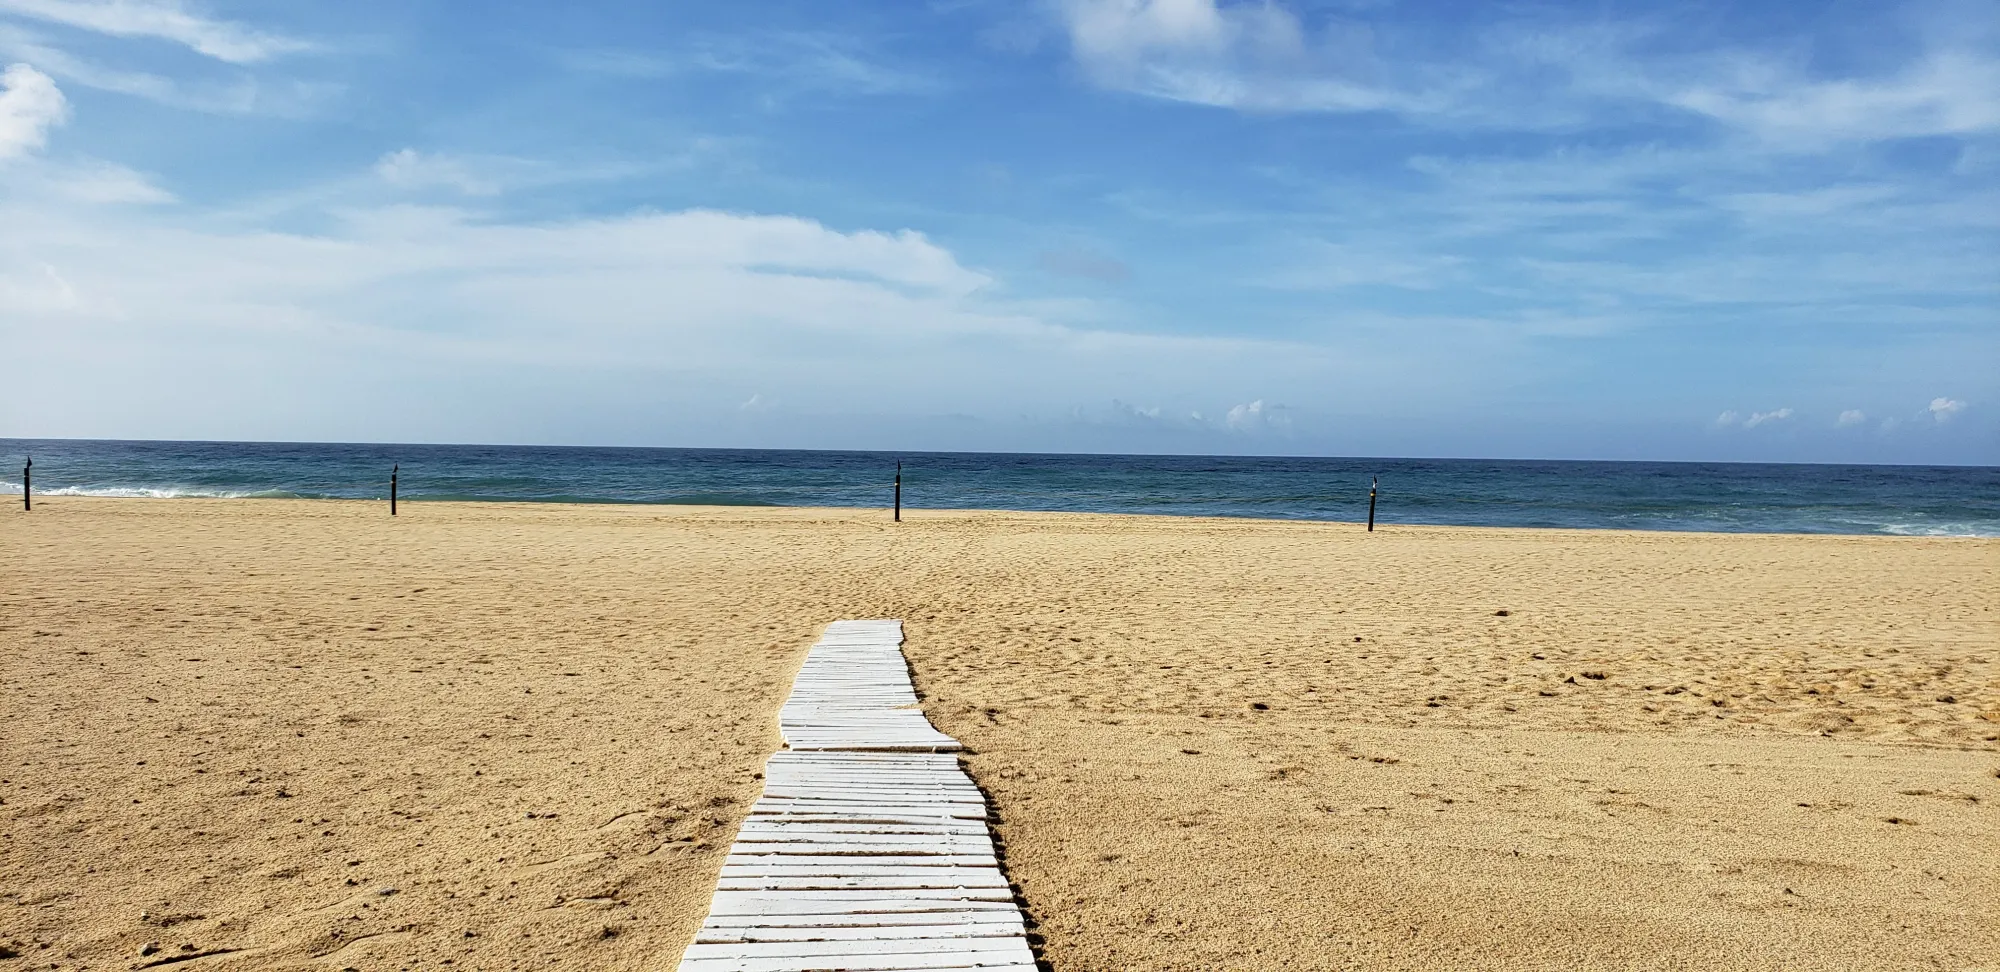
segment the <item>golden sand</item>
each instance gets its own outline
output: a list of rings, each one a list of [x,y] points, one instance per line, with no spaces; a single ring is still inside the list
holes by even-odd
[[[2000,542],[1967,540],[1416,528],[1080,515],[916,512],[898,527],[877,511],[408,503],[394,521],[376,503],[86,499],[54,497],[0,521],[0,944],[1,968],[127,969],[193,955],[179,969],[669,969],[703,915],[719,864],[776,739],[774,713],[818,628],[836,617],[904,617],[915,678],[932,720],[970,746],[969,769],[994,800],[1009,868],[1055,969],[1968,968],[2000,962]]]

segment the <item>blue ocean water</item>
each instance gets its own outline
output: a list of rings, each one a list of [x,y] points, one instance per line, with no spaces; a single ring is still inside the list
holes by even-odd
[[[1366,519],[1369,480],[1381,477],[1379,520],[1394,523],[1708,531],[2000,537],[2000,468],[1422,459],[1135,456],[425,445],[252,443],[0,439],[0,490],[20,493],[20,458],[32,452],[35,491],[48,495],[386,498],[391,464],[401,464],[400,497],[409,500],[448,500],[887,507],[896,461],[904,464],[904,504],[909,507],[1074,511],[1352,521]]]

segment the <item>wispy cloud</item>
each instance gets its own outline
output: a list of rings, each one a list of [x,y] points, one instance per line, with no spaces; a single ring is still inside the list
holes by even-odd
[[[1463,257],[1437,252],[1437,247],[1408,246],[1378,238],[1366,244],[1333,242],[1309,238],[1286,240],[1282,247],[1290,264],[1263,276],[1258,282],[1270,287],[1305,291],[1330,290],[1361,286],[1384,286],[1426,291],[1465,281],[1462,272],[1467,261]]]
[[[1836,427],[1846,428],[1861,424],[1867,421],[1867,417],[1864,411],[1857,409],[1849,409],[1841,412],[1836,421]]]
[[[115,67],[74,55],[34,33],[0,21],[0,55],[29,63],[66,83],[143,98],[166,106],[210,113],[294,116],[303,114],[339,89],[334,85],[298,81],[266,81],[230,68],[226,78],[175,78],[152,72]]]
[[[571,70],[631,79],[656,79],[695,73],[741,75],[799,94],[808,92],[877,95],[928,93],[940,89],[942,82],[933,74],[893,64],[860,37],[827,32],[769,31],[751,34],[694,36],[672,49],[644,51],[610,48],[560,50],[554,60]]]
[[[1243,274],[1260,285],[1299,291],[1368,288],[1347,298],[1394,305],[1476,296],[1493,321],[1588,321],[1595,334],[1717,321],[1722,314],[1764,334],[1805,322],[1900,328],[1926,324],[1968,333],[1985,329],[2000,291],[1990,255],[2000,193],[1920,174],[1904,176],[1863,152],[1810,160],[1745,155],[1723,147],[1671,148],[1645,144],[1621,148],[1560,147],[1540,152],[1416,156],[1407,165],[1418,178],[1383,181],[1339,173],[1272,172],[1267,177],[1284,206],[1207,219],[1203,233],[1231,223],[1261,234],[1258,261]],[[1383,297],[1383,287],[1407,293]]]
[[[1816,148],[1832,142],[1975,134],[2000,130],[2000,57],[1965,48],[1928,51],[1918,61],[1887,77],[1816,79],[1794,64],[1759,55],[1738,55],[1712,66],[1713,78],[1666,94],[1666,102],[1694,111],[1767,141],[1789,147]]]
[[[25,167],[26,171],[17,174],[16,185],[44,194],[51,199],[91,206],[131,204],[164,204],[176,201],[176,197],[143,173],[112,163],[87,159],[67,159],[60,162],[38,159]]]
[[[378,202],[387,188],[393,197],[408,201],[475,203],[501,210],[525,193],[550,190],[558,192],[591,183],[614,184],[644,178],[686,177],[688,173],[726,163],[735,146],[727,140],[701,137],[686,139],[678,151],[664,145],[644,160],[624,159],[596,151],[591,146],[561,147],[569,151],[542,158],[475,152],[401,148],[380,154],[363,178],[336,180],[262,198],[253,209],[267,216],[285,209],[297,210],[321,205],[346,193],[358,192]]]
[[[1759,412],[1754,411],[1746,416],[1732,410],[1722,412],[1715,420],[1715,424],[1722,427],[1739,426],[1745,429],[1755,428],[1765,424],[1787,420],[1794,415],[1794,410],[1788,406],[1769,411]]]
[[[1937,397],[1932,400],[1927,410],[1936,422],[1942,423],[1947,421],[1964,410],[1968,406],[1965,402],[1944,397]]]
[[[211,58],[234,64],[251,64],[282,55],[314,49],[312,43],[232,22],[202,17],[177,0],[0,0],[0,13],[8,13],[118,37],[158,39],[178,43]]]
[[[0,159],[18,156],[44,147],[48,129],[63,122],[68,114],[67,101],[53,80],[28,64],[13,64],[0,73]]]
[[[1831,76],[1815,73],[1789,51],[1743,50],[1664,51],[1651,44],[1666,26],[1650,22],[1557,21],[1542,13],[1513,13],[1510,19],[1468,23],[1455,38],[1438,32],[1419,40],[1357,16],[1326,15],[1311,23],[1283,3],[1216,0],[1060,0],[1054,5],[1076,61],[1090,79],[1102,87],[1173,101],[1258,112],[1391,113],[1422,124],[1508,130],[1568,130],[1593,121],[1627,125],[1640,115],[1692,114],[1785,149],[1811,149],[1841,142],[2000,132],[2000,53],[1958,38],[1920,38],[1927,45],[1916,57],[1883,74]]]
[[[1274,3],[1221,4],[1213,0],[1062,0],[1057,6],[1077,61],[1096,82],[1106,87],[1169,100],[1258,111],[1442,111],[1451,102],[1447,92],[1416,90],[1365,77],[1366,69],[1324,58],[1325,44],[1308,42],[1307,29],[1296,15]]]
[[[519,160],[473,160],[457,156],[419,152],[409,147],[382,155],[373,170],[383,181],[399,187],[415,189],[445,187],[467,195],[492,195],[501,192],[505,180],[497,168],[519,168],[523,163]]]

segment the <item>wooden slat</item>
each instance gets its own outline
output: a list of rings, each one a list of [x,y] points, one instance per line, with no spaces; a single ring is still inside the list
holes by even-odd
[[[943,929],[948,937],[987,937],[1025,934],[1025,927],[1020,915],[1008,912],[963,912],[942,913],[864,914],[723,917],[705,924],[696,941],[721,942],[741,940],[792,941],[839,938],[887,937],[893,935],[931,938],[930,929]]]
[[[843,868],[855,865],[852,855],[836,854],[770,854],[746,853],[741,855],[731,854],[725,861],[725,867],[747,867],[763,865],[782,865],[800,867]],[[992,855],[968,854],[915,855],[890,854],[869,856],[868,866],[883,867],[997,867],[996,858]]]
[[[798,940],[798,936],[809,936],[817,930],[858,929],[919,929],[926,928],[987,929],[989,934],[1008,934],[1024,927],[1022,917],[1014,910],[980,910],[969,909],[944,912],[907,911],[884,913],[835,913],[719,915],[705,925],[708,935],[718,938],[747,937],[761,931],[792,937],[777,940]]]
[[[891,937],[903,939],[961,939],[1015,937],[1025,933],[1016,921],[1012,924],[933,924],[889,927],[873,926],[837,926],[781,927],[707,931],[697,937],[697,944],[717,944],[759,942],[802,942],[856,940],[880,940]]]
[[[810,869],[812,873],[733,873],[727,867],[718,878],[718,890],[850,890],[935,889],[1003,889],[1008,886],[997,868],[930,868],[875,874],[860,870],[843,873],[824,873],[819,869]]]
[[[693,944],[684,955],[684,959],[759,959],[881,956],[915,953],[937,955],[952,954],[961,961],[988,957],[1033,963],[1024,940],[999,938],[959,940],[943,944],[925,939],[872,939],[838,942],[771,942],[761,943]],[[953,965],[932,965],[916,967],[949,968]],[[799,968],[795,965],[777,968]]]
[[[752,817],[746,820],[739,830],[744,835],[783,832],[831,832],[857,834],[985,835],[984,825],[975,822],[954,822],[930,819],[907,822],[884,822],[880,821],[773,819]]]
[[[780,894],[759,891],[739,892],[718,892],[712,902],[712,916],[838,914],[857,915],[956,912],[972,911],[1018,913],[1009,893],[990,889],[905,889],[885,892],[874,891],[834,890]]]
[[[775,820],[807,817],[879,815],[938,816],[964,820],[984,821],[989,816],[985,807],[962,803],[896,804],[886,801],[866,800],[840,801],[760,800],[752,809],[752,815]]]

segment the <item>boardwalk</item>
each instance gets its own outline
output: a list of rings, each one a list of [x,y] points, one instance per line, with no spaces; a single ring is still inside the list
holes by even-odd
[[[1022,920],[994,853],[983,796],[951,755],[960,745],[931,726],[920,712],[900,649],[902,627],[898,621],[834,621],[810,652],[779,718],[787,749],[774,754],[766,764],[764,792],[747,817],[723,867],[708,918],[681,960],[682,972],[754,972],[982,969],[1029,972],[1035,968]]]

